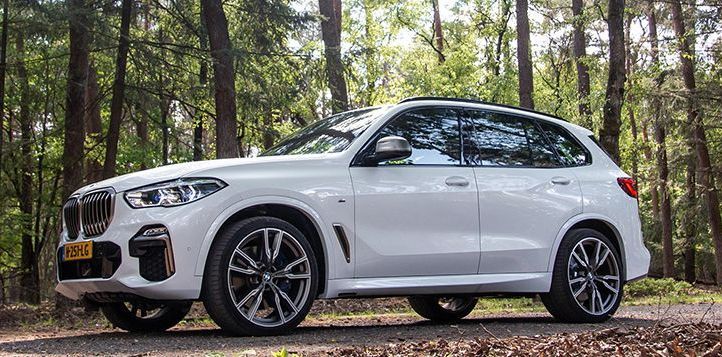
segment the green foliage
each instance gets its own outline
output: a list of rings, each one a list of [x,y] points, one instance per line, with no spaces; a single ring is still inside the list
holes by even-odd
[[[695,293],[696,291],[692,285],[684,281],[680,281],[668,278],[662,279],[643,279],[625,286],[625,291],[626,295],[633,298],[650,297],[691,295]]]
[[[513,0],[459,0],[440,3],[444,39],[443,64],[433,47],[432,6],[430,1],[343,0],[342,51],[351,107],[390,104],[408,96],[423,95],[466,97],[513,105],[519,103]],[[33,220],[32,239],[42,247],[38,261],[45,297],[52,297],[54,243],[60,226],[58,213],[63,201],[61,180],[68,63],[68,11],[64,1],[10,2],[7,78],[2,133],[4,140],[0,176],[0,277],[17,276],[23,223]],[[123,117],[117,161],[119,174],[163,165],[164,127],[168,133],[168,163],[192,161],[194,129],[201,122],[204,131],[201,141],[203,159],[215,158],[213,67],[197,1],[178,0],[169,2],[134,2]],[[323,44],[319,35],[318,1],[314,0],[224,0],[235,61],[239,145],[245,154],[254,155],[304,125],[330,114]],[[666,5],[656,4],[661,35],[660,65],[651,65],[644,3],[629,3],[625,15],[632,17],[629,44],[629,69],[620,140],[623,169],[640,180],[640,207],[645,242],[652,252],[652,273],[661,272],[660,226],[652,205],[653,189],[658,185],[654,137],[655,118],[660,116],[668,129],[666,145],[670,171],[668,183],[673,210],[676,269],[682,271],[688,229],[693,226],[696,271],[700,281],[712,282],[714,268],[713,247],[699,190],[695,199],[686,197],[686,171],[692,154],[686,117],[688,97],[678,72],[678,55]],[[587,3],[583,17],[576,19],[586,27],[587,55],[581,60],[590,68],[591,92],[587,99],[593,118],[582,118],[578,111],[579,97],[571,38],[572,17],[568,2],[557,0],[534,1],[530,8],[535,107],[598,131],[608,72],[608,39],[603,14],[605,3]],[[722,44],[718,8],[701,4],[686,9],[695,37],[695,59],[698,92],[694,94],[707,128],[708,144],[719,191],[722,148],[722,96]],[[85,138],[86,161],[103,162],[120,22],[119,2],[95,2],[88,14],[91,24],[90,60],[98,78],[101,135]],[[33,123],[32,147],[33,213],[23,215],[18,208],[21,168],[18,114],[26,103]],[[24,57],[31,100],[21,103],[15,40],[21,32],[24,36]],[[630,284],[631,295],[643,290],[642,285]],[[661,107],[651,105],[653,98],[662,103]],[[648,280],[637,284],[662,284]]]

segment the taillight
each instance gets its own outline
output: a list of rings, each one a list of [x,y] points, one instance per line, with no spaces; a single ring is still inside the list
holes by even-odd
[[[636,199],[637,197],[638,199],[638,194],[636,181],[632,178],[626,177],[619,177],[621,178],[617,178],[617,181],[622,190],[626,193],[631,197]]]

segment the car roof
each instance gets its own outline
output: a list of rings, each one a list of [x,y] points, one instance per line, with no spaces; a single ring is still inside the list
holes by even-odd
[[[415,97],[406,98],[398,102],[398,105],[408,105],[413,106],[414,104],[441,105],[448,105],[474,107],[481,109],[489,109],[498,110],[514,114],[528,116],[548,121],[560,125],[581,135],[588,136],[594,133],[588,129],[568,121],[560,117],[554,115],[533,110],[509,105],[494,103],[473,99],[446,97],[419,96]]]

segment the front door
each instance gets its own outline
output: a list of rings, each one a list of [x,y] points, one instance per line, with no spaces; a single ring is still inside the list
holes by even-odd
[[[406,159],[380,163],[373,167],[354,166],[350,169],[355,196],[356,248],[356,277],[390,277],[471,274],[477,273],[480,253],[478,199],[473,168],[461,166],[461,157],[459,127],[459,117],[456,110],[441,108],[420,108],[406,112],[391,120],[372,142],[367,154],[372,154],[375,140],[391,135],[404,137],[412,145],[412,155]]]

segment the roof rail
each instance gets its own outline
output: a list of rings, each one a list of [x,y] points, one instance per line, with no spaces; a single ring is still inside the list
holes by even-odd
[[[398,104],[410,102],[430,100],[449,101],[467,103],[483,104],[488,105],[517,110],[538,114],[557,119],[564,121],[568,121],[565,119],[555,115],[517,106],[494,103],[484,101],[476,99],[459,98],[449,97],[425,96],[416,96],[403,99]]]

